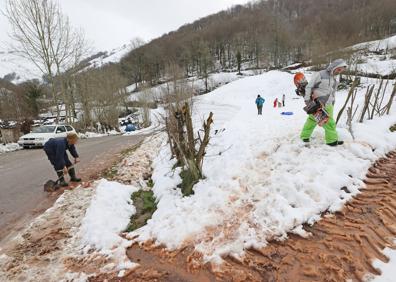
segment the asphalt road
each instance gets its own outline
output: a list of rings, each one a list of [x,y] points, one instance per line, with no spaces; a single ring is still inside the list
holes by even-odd
[[[43,184],[50,179],[56,180],[56,175],[45,154],[42,149],[29,149],[4,154],[0,154],[0,241],[12,232],[22,227],[21,222],[25,222],[41,212],[55,201],[54,197],[43,191]],[[98,167],[109,166],[109,161],[123,150],[136,144],[143,139],[143,136],[112,136],[82,140],[76,145],[81,161],[77,167],[77,174],[83,175],[83,181],[87,173],[86,169],[95,169]]]

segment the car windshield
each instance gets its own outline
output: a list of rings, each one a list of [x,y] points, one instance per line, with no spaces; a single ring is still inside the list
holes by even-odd
[[[55,129],[55,126],[42,126],[40,127],[34,128],[32,129],[32,133],[53,133]]]

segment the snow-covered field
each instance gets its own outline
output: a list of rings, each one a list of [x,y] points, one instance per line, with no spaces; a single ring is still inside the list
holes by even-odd
[[[195,245],[196,250],[204,255],[204,261],[221,262],[221,257],[228,254],[237,257],[242,256],[246,248],[259,248],[265,246],[270,239],[284,240],[289,232],[307,235],[302,228],[303,223],[313,223],[320,219],[320,214],[327,210],[331,212],[341,209],[343,204],[359,192],[359,188],[364,186],[362,181],[367,170],[373,161],[396,147],[396,134],[390,132],[389,127],[396,123],[395,111],[389,116],[354,125],[355,141],[351,137],[342,120],[338,129],[341,140],[346,140],[346,145],[335,148],[324,145],[324,132],[319,127],[315,130],[310,147],[299,141],[299,135],[306,118],[303,101],[294,94],[292,75],[284,72],[273,71],[262,75],[245,78],[226,85],[208,94],[196,98],[194,106],[196,110],[195,122],[198,127],[211,110],[214,114],[213,132],[217,129],[220,133],[213,135],[203,167],[206,178],[195,186],[193,196],[183,198],[177,186],[181,181],[177,171],[172,171],[173,161],[169,161],[170,155],[168,146],[164,146],[154,163],[154,193],[159,201],[157,210],[146,226],[131,233],[129,237],[141,242],[152,239],[170,249],[180,248],[187,244]],[[257,115],[254,101],[258,93],[266,99],[262,116]],[[286,108],[272,108],[272,100],[280,97],[286,93]],[[343,90],[337,94],[336,114],[344,102],[347,92]],[[364,99],[365,87],[358,90],[358,102]],[[379,83],[375,80],[363,79],[363,84]],[[286,110],[295,114],[291,116],[280,115]],[[351,193],[344,192],[346,186]]]

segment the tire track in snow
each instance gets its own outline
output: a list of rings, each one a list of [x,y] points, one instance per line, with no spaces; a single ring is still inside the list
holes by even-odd
[[[393,241],[396,236],[396,174],[396,152],[388,153],[387,158],[378,160],[369,170],[365,182],[367,186],[352,201],[345,205],[344,209],[334,215],[328,215],[312,227],[304,225],[304,229],[313,235],[308,238],[303,238],[293,234],[289,234],[289,239],[282,242],[272,242],[265,248],[254,250],[249,250],[243,258],[239,259],[228,257],[223,265],[216,271],[220,280],[233,281],[238,281],[241,276],[248,277],[247,281],[344,281],[349,278],[355,281],[363,281],[368,273],[380,276],[381,271],[372,266],[372,260],[378,259],[386,263],[389,259],[381,252],[385,248],[396,249]]]

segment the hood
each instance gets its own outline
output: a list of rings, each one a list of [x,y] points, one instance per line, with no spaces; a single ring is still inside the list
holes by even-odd
[[[348,64],[344,61],[346,60],[341,59],[337,59],[335,60],[331,63],[329,65],[326,70],[332,74],[333,74],[333,72],[336,68],[341,67],[345,67],[346,69],[347,65]]]
[[[53,134],[54,133],[29,133],[20,137],[21,138],[44,138],[48,139],[46,138],[51,138]]]

